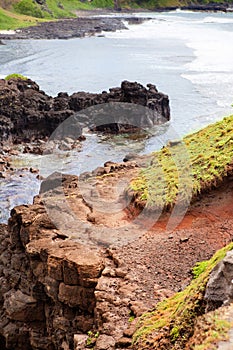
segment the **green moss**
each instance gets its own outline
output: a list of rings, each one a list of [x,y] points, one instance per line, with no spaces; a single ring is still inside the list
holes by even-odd
[[[192,271],[194,279],[199,277],[206,269],[208,265],[208,260],[200,262],[199,262],[193,267]]]
[[[194,328],[194,333],[190,340],[186,346],[186,349],[195,350],[210,350],[217,349],[217,343],[220,341],[225,341],[229,339],[229,331],[232,326],[232,322],[227,321],[229,320],[227,315],[229,307],[225,307],[220,309],[219,309],[202,316],[198,318]]]
[[[226,252],[233,249],[233,242],[217,252],[213,257],[202,265],[202,272],[191,283],[186,289],[180,292],[158,304],[155,310],[142,316],[138,325],[138,329],[134,335],[133,340],[134,348],[139,349],[161,349],[159,350],[168,349],[172,350],[179,349],[184,349],[186,343],[192,334],[195,318],[202,314],[204,310],[203,298],[206,285],[208,281],[210,273],[215,266],[223,259],[226,254]]]
[[[57,18],[64,18],[75,17],[75,15],[72,11],[76,9],[74,8],[77,8],[77,1],[73,0],[68,1],[66,0],[62,1],[50,0],[46,0],[46,4],[48,9],[47,11],[51,14],[52,17]]]
[[[14,73],[12,74],[11,74],[5,77],[5,80],[9,80],[13,78],[18,79],[25,80],[29,79],[28,78],[20,74]]]
[[[221,121],[207,127],[198,132],[186,137],[180,142],[169,143],[160,151],[152,153],[150,165],[143,169],[135,180],[132,181],[131,187],[135,192],[135,197],[144,205],[148,208],[163,208],[168,209],[174,206],[176,201],[188,203],[202,192],[218,186],[228,174],[232,173],[233,169],[233,116],[225,118]]]

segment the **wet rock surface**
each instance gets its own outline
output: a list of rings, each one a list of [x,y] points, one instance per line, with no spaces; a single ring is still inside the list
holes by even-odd
[[[120,88],[113,88],[108,92],[103,92],[98,94],[94,94],[86,92],[78,92],[69,96],[65,93],[60,93],[54,98],[45,94],[36,83],[29,79],[25,80],[19,79],[11,79],[8,81],[4,80],[0,80],[0,96],[1,100],[0,111],[0,142],[25,143],[37,142],[38,151],[36,148],[31,152],[40,153],[40,145],[43,150],[43,140],[47,140],[57,127],[68,118],[72,117],[64,127],[62,136],[60,130],[55,137],[65,142],[64,137],[75,140],[74,141],[82,139],[82,128],[85,126],[95,130],[118,133],[117,132],[125,131],[125,124],[127,132],[135,127],[150,127],[153,125],[167,121],[170,117],[169,100],[167,96],[159,92],[154,85],[149,84],[147,88],[138,83],[123,81]]]

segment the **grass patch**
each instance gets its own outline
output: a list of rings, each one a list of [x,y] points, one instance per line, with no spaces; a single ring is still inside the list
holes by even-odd
[[[114,5],[114,1],[112,0],[93,0],[92,2],[92,6],[96,8],[108,8],[113,9]]]
[[[5,77],[5,80],[15,79],[28,80],[28,78],[20,74],[14,73],[11,74]]]
[[[146,168],[142,169],[137,178],[131,182],[131,188],[135,193],[135,202],[150,209],[170,209],[177,202],[187,204],[201,193],[216,187],[223,181],[223,179],[233,172],[233,116],[230,116],[195,133],[187,136],[180,142],[170,142],[162,150],[152,153],[150,163]]]
[[[75,11],[80,10],[92,10],[96,8],[113,8],[114,4],[113,0],[94,0],[90,2],[86,1],[83,2],[78,0],[46,0],[46,2],[40,5],[33,0],[21,0],[14,5],[15,11],[21,14],[33,16],[39,18],[46,18],[48,19],[53,18],[57,19],[64,18],[69,18],[76,17]]]
[[[5,10],[1,8],[0,9],[0,30],[13,30],[19,28],[35,25],[39,22],[40,22],[40,20],[33,17],[22,15]]]
[[[151,10],[162,7],[167,7],[178,6],[187,5],[187,3],[186,1],[174,0],[136,0],[135,3],[140,8],[151,9]]]
[[[204,308],[203,296],[204,296],[206,285],[212,270],[225,256],[228,251],[233,249],[233,243],[231,243],[220,250],[207,262],[205,262],[205,266],[197,278],[193,280],[187,288],[171,297],[158,304],[155,310],[142,316],[138,325],[138,329],[134,335],[133,340],[134,349],[158,349],[163,350],[167,349],[174,350],[181,350],[185,349],[185,345],[192,335],[195,321],[197,317],[203,314]],[[202,350],[197,348],[194,350]]]
[[[109,0],[95,0],[91,3],[86,1],[84,2],[77,0],[46,0],[46,2],[40,5],[32,0],[21,0],[15,3],[14,4],[12,0],[8,5],[9,10],[6,10],[0,7],[0,30],[12,30],[29,26],[32,26],[44,21],[49,20],[64,18],[69,18],[76,17],[75,11],[80,10],[92,10],[98,7],[102,7],[113,8],[113,1]]]
[[[38,18],[42,18],[46,17],[46,15],[45,11],[42,11],[40,6],[35,2],[32,0],[22,0],[18,2],[13,6],[15,11],[20,14],[26,15]]]

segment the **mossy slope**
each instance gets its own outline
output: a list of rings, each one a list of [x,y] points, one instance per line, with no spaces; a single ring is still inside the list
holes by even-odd
[[[152,154],[150,164],[140,172],[139,176],[130,184],[135,193],[135,202],[141,206],[145,206],[149,209],[162,208],[172,208],[177,201],[187,204],[193,199],[201,193],[218,186],[227,176],[233,173],[233,116],[229,116],[220,121],[184,138],[181,142],[171,142],[161,150]]]
[[[133,340],[133,349],[142,350],[150,350],[154,349],[159,350],[177,350],[192,349],[187,344],[193,333],[194,325],[196,318],[204,313],[204,304],[203,299],[206,285],[208,281],[210,273],[215,266],[223,259],[226,254],[226,252],[233,249],[233,242],[217,252],[210,260],[200,263],[195,269],[196,277],[186,289],[180,292],[158,304],[155,310],[142,316],[139,323],[137,332],[135,334]],[[218,322],[214,316],[210,323],[210,331],[206,336],[212,336],[216,340],[213,336],[212,329],[215,333],[219,326],[219,340],[220,338],[220,329],[223,324]],[[193,348],[193,349],[197,350],[199,347]],[[226,324],[223,325],[228,329]],[[204,341],[204,334],[203,336],[203,343]]]
[[[25,27],[33,25],[35,25],[41,20],[34,17],[24,15],[20,15],[16,13],[11,12],[3,9],[0,7],[0,30],[13,30],[19,28]]]

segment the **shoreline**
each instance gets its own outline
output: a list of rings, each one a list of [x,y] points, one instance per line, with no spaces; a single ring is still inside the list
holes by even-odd
[[[38,25],[19,29],[12,33],[5,33],[4,31],[0,31],[0,41],[5,40],[18,40],[41,39],[62,39],[83,38],[89,36],[93,36],[97,34],[101,34],[103,32],[114,32],[118,30],[127,30],[127,28],[123,22],[124,20],[129,22],[131,24],[141,24],[143,21],[151,19],[132,16],[123,17],[96,17],[86,16],[84,17],[80,17],[69,19],[65,19],[57,21],[45,22],[39,23]]]
[[[208,4],[206,5],[195,5],[167,7],[156,8],[152,10],[146,9],[124,9],[117,11],[113,9],[78,10],[74,13],[79,17],[75,18],[68,18],[51,21],[41,22],[36,25],[13,30],[0,30],[0,43],[3,44],[2,40],[14,40],[47,39],[62,39],[83,38],[89,36],[94,36],[103,32],[114,32],[118,30],[127,30],[127,28],[123,21],[127,21],[131,24],[140,24],[153,18],[149,17],[141,17],[137,16],[137,13],[156,13],[175,11],[211,12],[233,12],[233,7],[230,7],[226,4]]]

